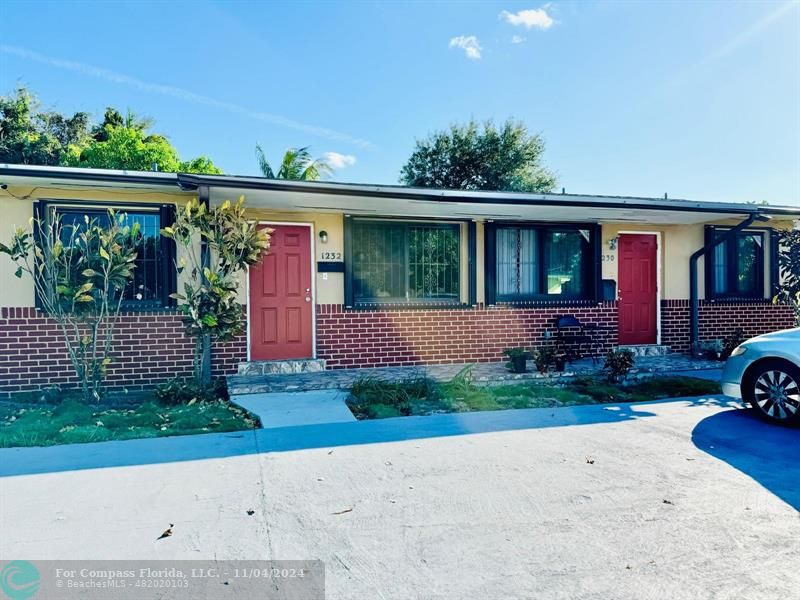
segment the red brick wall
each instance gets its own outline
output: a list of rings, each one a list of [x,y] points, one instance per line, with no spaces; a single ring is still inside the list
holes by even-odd
[[[486,307],[446,310],[344,310],[342,305],[317,305],[317,352],[330,368],[494,361],[503,360],[502,350],[507,347],[540,345],[545,342],[545,330],[553,331],[553,319],[560,314],[573,314],[586,323],[596,323],[609,328],[604,335],[605,349],[617,343],[617,307],[614,301],[592,306],[566,305],[519,308]],[[192,341],[184,335],[180,316],[173,312],[123,313],[115,338],[115,362],[110,365],[107,383],[110,388],[142,389],[175,376],[185,376],[191,373]],[[0,308],[0,396],[56,385],[70,387],[76,384],[60,333],[53,322],[31,308]],[[791,307],[761,303],[703,303],[700,312],[701,340],[719,338],[740,326],[748,336],[794,326],[794,314]],[[680,353],[689,350],[689,304],[687,300],[662,300],[662,342]],[[232,342],[214,346],[212,357],[214,375],[234,374],[238,363],[246,360],[246,337],[242,335]]]
[[[317,305],[317,354],[331,368],[470,362],[486,362],[503,360],[502,350],[509,347],[538,345],[543,343],[545,330],[554,331],[553,322],[557,315],[572,314],[585,323],[596,323],[610,328],[604,335],[605,349],[616,343],[617,310],[615,301],[593,306],[572,306],[566,305],[524,308],[486,307],[446,310],[439,309],[427,310],[390,309],[384,310],[344,310],[342,305]]]
[[[792,307],[764,302],[711,302],[701,301],[699,313],[700,341],[720,339],[738,328],[742,329],[745,336],[749,337],[795,326],[795,315]],[[688,300],[662,300],[661,305],[662,343],[669,346],[674,352],[688,352],[690,348],[690,308]]]
[[[109,366],[108,387],[136,390],[151,386],[172,377],[191,375],[193,343],[184,333],[180,315],[174,312],[123,312],[114,337],[114,362]],[[45,317],[33,308],[7,308],[0,308],[0,397],[16,392],[40,389],[49,386],[74,387],[76,382],[60,331],[54,321]],[[246,339],[244,335],[227,344],[216,344],[212,351],[212,368],[215,375],[233,374],[239,362],[246,360]]]

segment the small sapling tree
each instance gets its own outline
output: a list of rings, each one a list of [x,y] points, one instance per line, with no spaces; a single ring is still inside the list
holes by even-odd
[[[17,265],[16,276],[21,278],[25,273],[32,278],[39,303],[44,312],[55,321],[63,336],[67,352],[80,384],[84,401],[100,400],[102,383],[112,359],[112,341],[126,289],[131,282],[141,236],[138,224],[128,225],[126,215],[109,209],[106,222],[84,216],[83,223],[65,224],[57,213],[31,219],[28,228],[17,228],[9,245],[0,244],[0,252],[8,255]]]
[[[195,198],[177,213],[175,224],[160,231],[164,236],[173,239],[183,250],[177,266],[178,272],[185,275],[182,292],[171,295],[178,301],[178,309],[182,314],[187,334],[195,339],[193,369],[196,382],[206,384],[211,382],[210,357],[211,344],[215,341],[228,341],[244,330],[243,309],[237,298],[242,276],[250,265],[258,264],[268,249],[271,229],[259,227],[245,216],[244,198],[235,203],[226,202],[219,206],[209,209]]]

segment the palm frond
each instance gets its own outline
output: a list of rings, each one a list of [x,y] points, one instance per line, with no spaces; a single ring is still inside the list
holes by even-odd
[[[300,179],[306,181],[315,181],[331,175],[334,169],[323,159],[316,159],[309,162],[301,174]]]
[[[266,160],[263,150],[260,145],[256,145],[256,157],[260,168],[265,177],[280,179],[300,181],[314,181],[330,175],[333,171],[332,167],[323,159],[312,159],[308,146],[297,148],[290,148],[285,151],[279,170],[276,175]]]
[[[264,177],[274,179],[275,177],[274,173],[265,156],[265,154],[260,144],[257,144],[255,151],[256,159],[258,163],[260,169]]]
[[[308,164],[312,160],[308,151],[308,147],[303,147],[299,148],[289,148],[284,155],[281,167],[278,174],[279,179],[298,180],[302,179],[302,175],[304,170]]]

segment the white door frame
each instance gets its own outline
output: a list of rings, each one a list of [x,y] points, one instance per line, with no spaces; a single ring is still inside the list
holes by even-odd
[[[316,274],[314,260],[316,255],[314,222],[295,222],[272,220],[265,220],[261,219],[256,223],[259,225],[269,225],[304,226],[309,228],[310,234],[310,257],[311,291],[311,303],[312,318],[311,322],[312,330],[312,358],[316,360],[317,354],[316,341]],[[247,362],[251,361],[251,329],[249,288],[250,270],[248,265],[246,276],[246,313],[247,325],[246,329],[247,335]]]
[[[661,344],[661,299],[662,292],[661,288],[662,270],[662,237],[660,231],[646,230],[633,231],[631,230],[618,230],[617,237],[624,234],[635,235],[652,235],[656,236],[656,249],[657,261],[656,286],[657,332],[656,346]],[[617,287],[619,296],[619,271],[621,262],[619,260],[619,242],[617,245]]]

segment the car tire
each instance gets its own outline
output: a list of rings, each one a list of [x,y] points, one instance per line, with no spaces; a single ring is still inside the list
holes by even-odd
[[[742,390],[744,398],[760,418],[768,422],[790,426],[800,426],[800,368],[786,361],[778,359],[770,359],[758,363],[748,372],[742,384]]]

